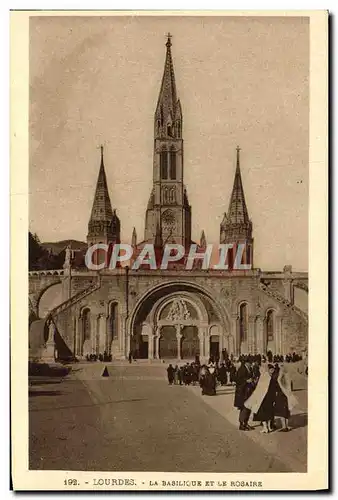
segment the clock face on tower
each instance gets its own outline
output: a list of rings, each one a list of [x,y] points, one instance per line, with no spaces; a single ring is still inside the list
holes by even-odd
[[[174,230],[176,225],[176,221],[174,213],[170,210],[166,210],[162,215],[162,222],[163,230],[166,231],[170,231]]]

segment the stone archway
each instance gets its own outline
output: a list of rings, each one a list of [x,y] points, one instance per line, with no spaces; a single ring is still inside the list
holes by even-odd
[[[220,348],[224,342],[223,338],[228,337],[230,330],[227,313],[222,310],[222,306],[218,304],[212,294],[201,287],[187,282],[173,282],[154,287],[151,291],[146,292],[136,305],[129,318],[127,327],[129,331],[130,341],[126,346],[126,350],[131,349],[135,357],[141,357],[136,346],[140,346],[142,326],[145,322],[149,327],[147,338],[149,359],[194,359],[196,355],[206,359],[209,359],[209,326],[216,322],[219,327],[220,340],[219,344]]]

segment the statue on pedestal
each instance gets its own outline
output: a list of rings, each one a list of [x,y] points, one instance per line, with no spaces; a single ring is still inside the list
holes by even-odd
[[[63,266],[64,269],[69,269],[71,264],[71,253],[70,245],[68,245],[65,250],[65,260]]]

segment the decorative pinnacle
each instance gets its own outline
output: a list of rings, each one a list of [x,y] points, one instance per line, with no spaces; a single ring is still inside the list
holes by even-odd
[[[101,154],[101,165],[103,162],[103,149],[104,147],[102,143],[100,146],[97,146],[97,149],[100,148]]]
[[[166,45],[168,48],[171,47],[172,44],[171,41],[172,36],[169,31],[166,36],[167,36],[167,40]]]
[[[240,158],[240,154],[241,148],[237,145],[236,149],[237,155],[237,165],[239,168]]]

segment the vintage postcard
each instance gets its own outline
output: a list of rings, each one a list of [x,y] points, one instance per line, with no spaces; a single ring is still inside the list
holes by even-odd
[[[328,488],[328,396],[327,265],[328,148],[327,68],[328,13],[324,11],[100,12],[43,11],[11,13],[12,313],[12,474],[14,490],[91,490],[208,491],[321,490]]]

